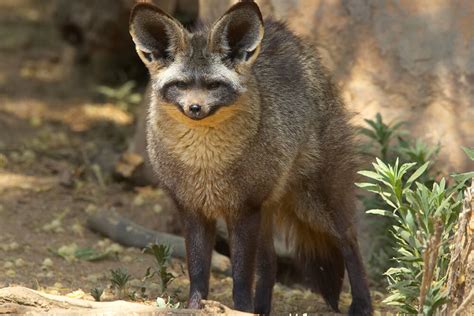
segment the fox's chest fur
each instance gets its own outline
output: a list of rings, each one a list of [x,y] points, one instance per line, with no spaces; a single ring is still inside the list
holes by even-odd
[[[168,106],[163,106],[153,115],[156,126],[156,133],[163,147],[157,150],[165,150],[169,157],[179,162],[175,170],[165,170],[175,177],[181,177],[176,181],[180,184],[174,189],[183,206],[191,210],[199,210],[209,217],[216,217],[237,208],[238,201],[237,194],[237,189],[231,175],[230,169],[244,153],[249,141],[256,133],[257,129],[256,118],[249,118],[247,113],[241,111],[238,104],[223,111],[214,114],[212,120],[194,121],[185,117],[175,108]]]

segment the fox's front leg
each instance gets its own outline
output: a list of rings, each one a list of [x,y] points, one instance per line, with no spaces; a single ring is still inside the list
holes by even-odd
[[[260,222],[260,212],[256,211],[251,211],[240,214],[232,214],[233,218],[227,218],[227,223],[229,232],[233,283],[233,295],[234,309],[247,312],[254,312],[253,297],[253,283],[255,272],[256,254]]]
[[[275,283],[277,265],[273,237],[273,219],[270,217],[264,217],[261,222],[259,236],[256,265],[256,273],[257,279],[254,300],[255,308],[254,313],[261,315],[269,315],[271,310],[272,295],[274,283]]]
[[[183,212],[187,261],[188,272],[190,280],[190,288],[188,306],[193,309],[200,309],[202,299],[207,299],[209,288],[210,269],[212,252],[214,245],[216,228],[216,224],[214,220],[210,220],[199,214],[190,211],[188,212]]]

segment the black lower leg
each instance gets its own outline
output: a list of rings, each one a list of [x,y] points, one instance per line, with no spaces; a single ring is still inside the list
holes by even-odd
[[[252,297],[252,290],[255,268],[256,253],[258,238],[258,233],[260,221],[260,216],[259,211],[240,215],[238,218],[228,219],[227,222],[230,234],[231,261],[232,265],[233,289],[233,293],[234,309],[247,312],[253,312],[254,309]]]
[[[209,220],[202,216],[190,212],[188,213],[183,213],[185,233],[187,260],[188,270],[190,281],[190,289],[188,305],[191,308],[197,309],[201,307],[201,300],[207,298],[209,287],[210,270],[212,251],[214,246],[215,230],[215,221]]]
[[[356,237],[352,236],[342,241],[342,252],[344,257],[346,268],[347,269],[351,287],[352,299],[352,303],[349,311],[349,315],[372,315],[373,309],[372,311],[371,299],[369,290],[365,271],[361,257]]]
[[[276,258],[274,249],[272,227],[272,221],[268,219],[267,223],[262,223],[262,227],[260,233],[257,252],[256,269],[257,280],[254,301],[255,306],[254,313],[262,315],[269,315],[271,310],[272,294],[276,276]]]

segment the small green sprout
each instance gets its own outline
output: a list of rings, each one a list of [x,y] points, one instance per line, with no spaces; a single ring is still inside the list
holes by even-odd
[[[99,302],[101,301],[101,297],[103,293],[104,290],[101,288],[93,288],[90,293],[94,299],[95,301]]]
[[[111,276],[110,280],[112,284],[112,287],[115,288],[118,293],[119,298],[120,297],[126,297],[127,291],[127,284],[130,279],[130,275],[125,271],[123,271],[123,270],[119,268],[114,270],[110,270],[111,272]]]
[[[161,286],[161,292],[162,294],[166,292],[170,283],[175,279],[174,275],[168,272],[168,267],[172,252],[172,248],[167,245],[157,244],[153,244],[144,249],[144,253],[151,254],[155,258],[156,264],[156,268],[148,267],[145,275],[144,280],[149,279],[156,275],[159,277]]]

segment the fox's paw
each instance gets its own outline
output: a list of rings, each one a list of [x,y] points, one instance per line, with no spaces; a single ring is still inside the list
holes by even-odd
[[[188,308],[191,309],[202,309],[203,307],[202,301],[201,300],[202,298],[200,294],[198,293],[194,293],[196,294],[191,295],[188,302]]]
[[[373,315],[373,311],[372,306],[370,301],[362,300],[353,300],[353,301],[350,307],[348,314],[352,316],[368,316]]]

